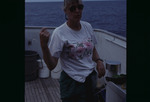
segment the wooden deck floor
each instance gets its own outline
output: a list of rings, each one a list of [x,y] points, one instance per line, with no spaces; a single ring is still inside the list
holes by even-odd
[[[59,81],[55,79],[53,79],[49,77],[49,78],[44,79],[38,78],[37,79],[33,81],[25,82],[25,102],[61,102],[60,95],[59,85]]]

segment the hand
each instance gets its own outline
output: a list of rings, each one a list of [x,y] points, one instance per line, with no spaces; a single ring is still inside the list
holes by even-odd
[[[42,30],[40,32],[40,39],[41,47],[43,47],[47,46],[49,39],[50,34],[46,29],[48,28],[42,28]]]
[[[105,75],[105,70],[104,65],[102,61],[97,61],[97,65],[98,77],[100,78]]]

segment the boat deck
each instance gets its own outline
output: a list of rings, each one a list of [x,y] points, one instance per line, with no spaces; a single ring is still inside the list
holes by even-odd
[[[25,82],[25,102],[61,102],[60,95],[59,85],[59,81],[55,79],[53,79],[51,77],[44,79],[38,78],[35,80],[27,82]]]

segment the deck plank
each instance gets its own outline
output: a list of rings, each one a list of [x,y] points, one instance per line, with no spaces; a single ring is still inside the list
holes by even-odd
[[[37,79],[33,81],[25,82],[25,102],[61,102],[60,95],[59,83],[58,80],[54,79],[53,79],[49,77],[49,78],[44,79],[38,78]]]
[[[37,90],[39,91],[37,92],[37,96],[35,96],[39,98],[40,102],[47,102],[48,101],[48,99],[46,99],[45,95],[44,88],[42,87],[41,81],[40,81],[36,84],[37,85]],[[47,100],[47,101],[46,100]]]
[[[55,80],[53,79],[50,79],[50,81],[47,82],[46,80],[43,80],[43,85],[45,87],[45,89],[47,89],[47,95],[49,95],[50,96],[51,102],[60,102],[60,91],[59,91],[59,84],[58,84],[58,81]],[[57,83],[56,85],[55,83]],[[49,87],[51,85],[51,87]],[[47,86],[48,86],[48,87]],[[57,87],[56,86],[57,86]],[[46,87],[47,87],[47,88]]]
[[[44,80],[42,80],[42,85],[43,85],[45,92],[49,100],[50,100],[50,102],[54,102],[56,100],[53,98],[52,92],[53,90],[49,90],[49,88],[53,88],[53,83],[51,82],[51,79],[48,81],[44,79]],[[51,82],[51,83],[50,82]],[[50,83],[50,84],[49,84]]]

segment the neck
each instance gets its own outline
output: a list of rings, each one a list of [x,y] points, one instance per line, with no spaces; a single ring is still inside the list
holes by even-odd
[[[81,25],[80,22],[72,22],[68,20],[67,23],[67,24],[71,29],[76,30],[80,30],[81,29]]]

